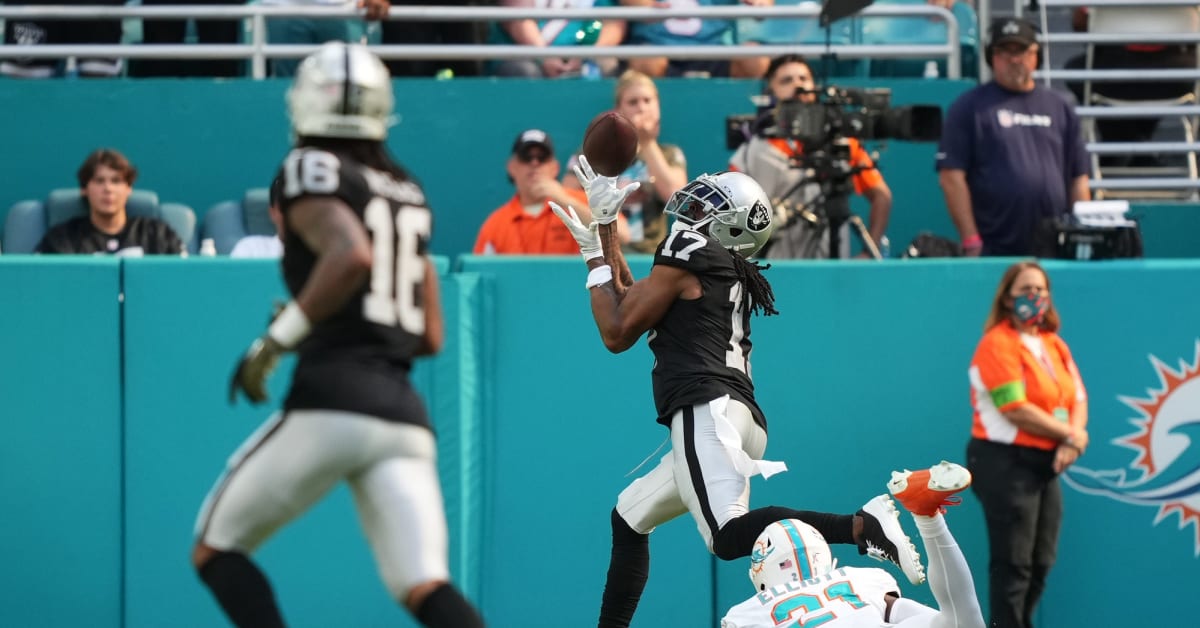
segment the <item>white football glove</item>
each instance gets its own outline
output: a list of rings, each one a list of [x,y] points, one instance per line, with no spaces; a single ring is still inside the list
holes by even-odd
[[[598,232],[597,222],[593,222],[586,226],[582,223],[574,209],[569,206],[565,208],[551,200],[549,204],[552,210],[563,222],[579,245],[580,251],[585,261],[603,256],[602,248]]]
[[[615,221],[626,198],[640,187],[640,182],[633,182],[623,188],[617,188],[617,177],[598,175],[589,164],[587,158],[581,154],[574,168],[576,176],[586,193],[592,214],[596,222],[607,225]]]

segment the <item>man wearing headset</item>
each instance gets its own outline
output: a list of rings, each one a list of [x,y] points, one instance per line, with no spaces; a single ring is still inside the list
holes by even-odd
[[[936,165],[949,212],[958,230],[965,255],[1028,255],[1037,253],[1039,236],[1054,217],[1068,213],[1075,201],[1089,200],[1089,164],[1079,122],[1070,99],[1036,83],[1033,75],[1039,64],[1038,32],[1030,22],[1014,18],[1000,18],[991,25],[986,55],[994,79],[962,94],[950,107],[944,121]]]

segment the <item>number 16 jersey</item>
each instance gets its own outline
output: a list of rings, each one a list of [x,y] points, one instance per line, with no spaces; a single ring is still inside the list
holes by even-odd
[[[310,148],[293,149],[282,166],[283,190],[280,208],[285,217],[283,271],[286,284],[293,297],[299,293],[312,274],[317,257],[299,235],[286,226],[289,209],[299,197],[335,197],[348,205],[362,222],[371,240],[372,265],[367,282],[337,311],[327,319],[315,324],[310,335],[296,348],[299,356],[284,409],[324,409],[354,412],[393,421],[430,426],[424,406],[406,378],[425,335],[425,315],[423,299],[431,218],[421,187],[403,175],[371,168],[354,160],[349,154]]]

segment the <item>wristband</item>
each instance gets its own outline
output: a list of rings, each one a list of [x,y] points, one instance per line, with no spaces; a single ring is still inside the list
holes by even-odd
[[[303,311],[294,300],[288,303],[268,328],[268,335],[285,349],[292,349],[311,332],[311,324]]]
[[[963,240],[961,244],[964,250],[973,250],[982,248],[983,241],[979,235],[976,234]]]
[[[612,281],[613,277],[612,267],[609,265],[603,265],[592,269],[589,273],[586,284],[587,289],[591,289]]]

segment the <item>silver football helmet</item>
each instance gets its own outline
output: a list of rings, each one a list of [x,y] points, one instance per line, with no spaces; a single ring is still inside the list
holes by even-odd
[[[744,173],[730,171],[711,175],[701,175],[673,194],[663,210],[697,231],[707,225],[707,232],[726,248],[744,257],[751,257],[766,243],[772,232],[772,209],[768,197],[756,181]]]
[[[306,136],[374,140],[382,140],[386,137],[394,104],[394,98],[388,70],[379,58],[362,45],[339,42],[328,42],[301,62],[286,99],[294,133],[298,136]]]
[[[757,592],[789,582],[798,582],[824,575],[833,569],[835,564],[830,548],[821,534],[813,527],[797,519],[786,519],[769,524],[756,540],[752,552],[749,576]]]

